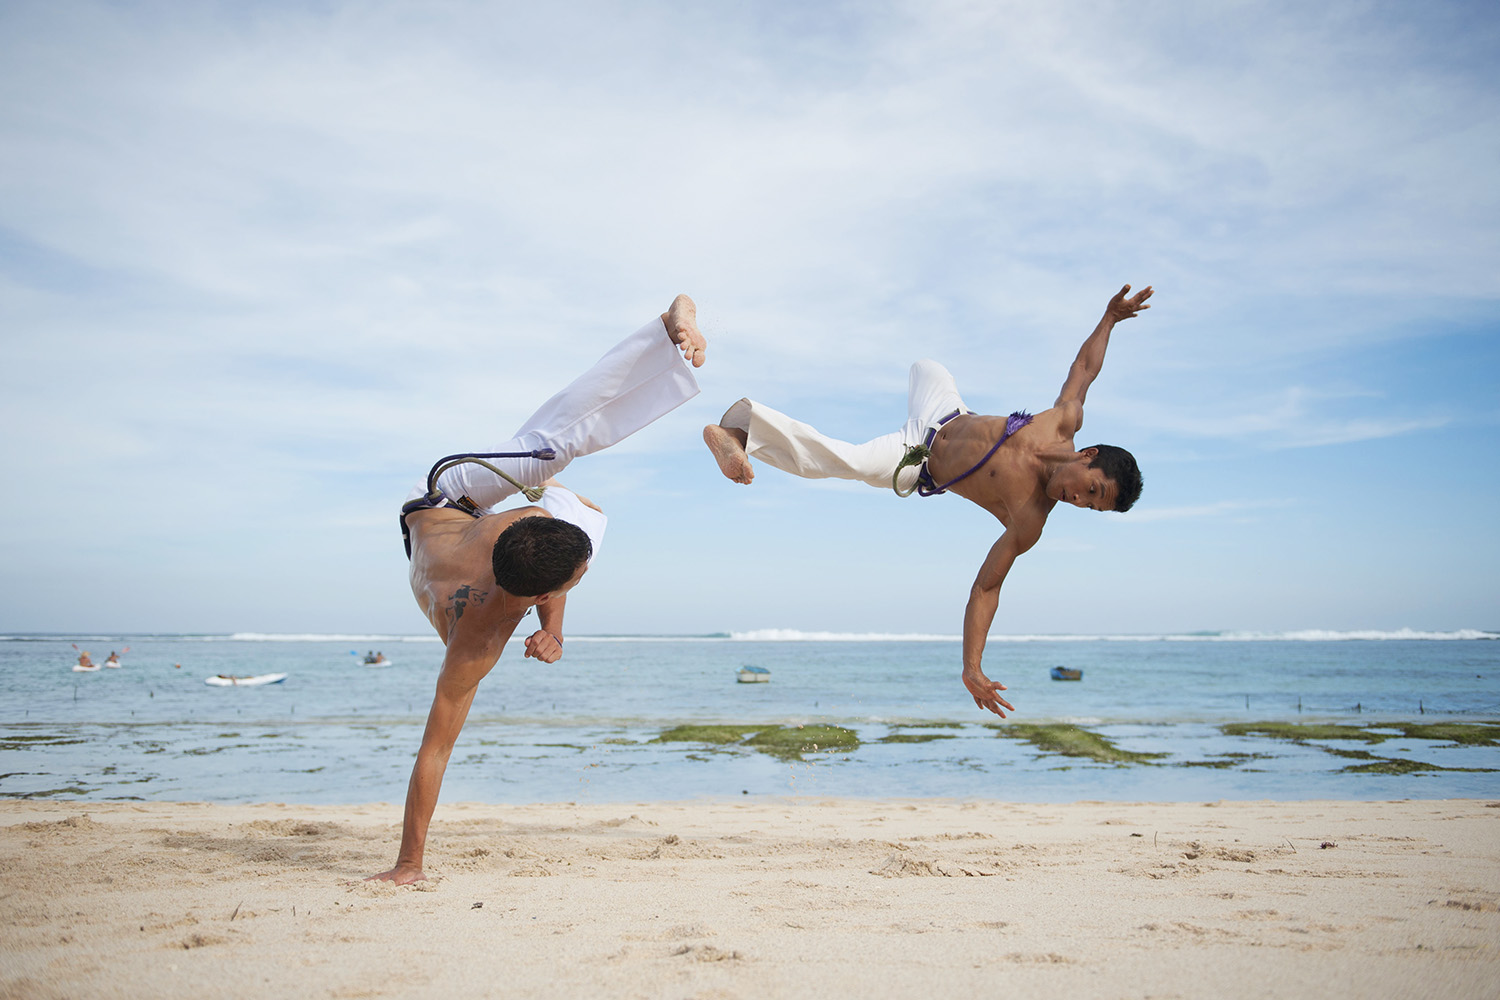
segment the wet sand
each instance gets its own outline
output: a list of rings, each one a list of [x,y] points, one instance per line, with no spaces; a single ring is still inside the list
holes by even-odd
[[[1500,977],[1500,803],[1472,800],[1015,805],[980,800],[754,800],[591,805],[440,805],[430,840],[427,884],[402,888],[361,880],[394,860],[400,807],[22,801],[0,802],[0,997],[700,997],[704,998],[981,996],[1154,997],[1494,997]]]

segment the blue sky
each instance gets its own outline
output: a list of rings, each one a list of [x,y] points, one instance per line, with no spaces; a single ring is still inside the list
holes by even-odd
[[[1005,585],[996,633],[1500,627],[1497,509],[1500,97],[1493,72],[1500,16],[1484,4],[976,4],[885,4],[9,3],[0,8],[0,406],[6,535],[0,541],[0,630],[421,632],[395,522],[400,499],[437,456],[499,441],[557,387],[684,290],[695,297],[712,347],[700,397],[614,451],[579,462],[564,479],[611,513],[609,548],[568,610],[572,632],[702,632],[772,628],[957,633],[970,581],[1000,525],[956,497],[902,500],[855,484],[801,482],[766,469],[748,490],[720,479],[698,436],[736,398],[749,394],[851,440],[887,432],[903,418],[907,364],[928,355],[952,368],[970,406],[988,413],[1049,406],[1080,342],[1121,283],[1156,286],[1155,309],[1117,332],[1081,436],[1131,447],[1147,477],[1141,504],[1123,517],[1060,509]]]

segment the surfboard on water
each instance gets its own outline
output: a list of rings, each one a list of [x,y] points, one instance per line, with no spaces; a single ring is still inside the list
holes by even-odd
[[[205,683],[212,686],[258,686],[283,682],[288,675],[284,673],[268,674],[249,676],[216,675],[205,679]]]

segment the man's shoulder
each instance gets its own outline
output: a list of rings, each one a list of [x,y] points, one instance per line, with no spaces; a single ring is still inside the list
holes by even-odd
[[[1032,423],[1038,425],[1059,424],[1066,420],[1074,418],[1081,414],[1082,408],[1081,404],[1075,400],[1058,401],[1052,406],[1033,415]]]
[[[526,506],[498,512],[482,514],[478,517],[455,508],[434,508],[415,511],[407,516],[407,523],[414,528],[414,544],[449,546],[472,544],[476,539],[487,537],[491,542],[513,523],[529,516],[552,516],[550,512],[538,506]]]
[[[1035,414],[1027,425],[1017,432],[1017,438],[1037,449],[1052,447],[1058,443],[1071,441],[1074,434],[1082,419],[1082,408],[1075,402],[1064,402]]]
[[[476,518],[459,510],[444,508],[419,511],[408,517],[413,568],[424,580],[438,582],[479,579],[490,572],[491,554],[496,541],[509,526],[524,517],[548,513],[537,508],[522,507]]]

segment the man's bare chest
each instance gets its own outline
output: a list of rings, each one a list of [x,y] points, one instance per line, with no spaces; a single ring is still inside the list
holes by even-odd
[[[1017,433],[997,445],[998,435],[967,434],[935,439],[927,463],[929,474],[937,484],[950,484],[948,490],[988,508],[1006,508],[1030,496],[1037,482],[1037,464],[1034,454]]]

